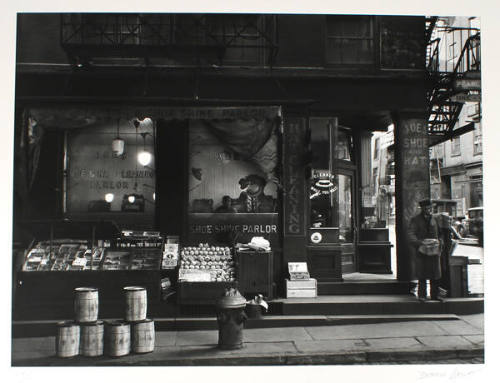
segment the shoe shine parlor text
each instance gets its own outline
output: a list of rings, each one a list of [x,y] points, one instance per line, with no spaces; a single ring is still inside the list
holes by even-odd
[[[262,225],[254,224],[256,225],[232,224],[224,224],[216,225],[218,224],[196,225],[196,224],[190,226],[191,233],[198,234],[213,234],[231,232],[253,233],[260,234],[266,234],[277,233],[277,225],[270,224],[268,225]]]

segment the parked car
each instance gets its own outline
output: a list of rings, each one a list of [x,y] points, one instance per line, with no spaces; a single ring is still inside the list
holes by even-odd
[[[466,220],[468,230],[468,234],[477,237],[481,246],[483,242],[483,207],[468,208],[468,217]]]

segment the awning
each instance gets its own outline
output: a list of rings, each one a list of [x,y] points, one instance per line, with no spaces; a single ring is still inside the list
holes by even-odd
[[[180,120],[232,120],[239,119],[243,120],[250,119],[261,120],[281,117],[281,107],[274,106],[255,107],[251,106],[237,107],[196,107],[126,106],[75,106],[57,106],[28,108],[28,116],[34,119],[41,127],[66,129],[87,127],[97,123],[116,121],[117,118],[130,120],[137,119],[141,120],[148,116],[153,119]]]

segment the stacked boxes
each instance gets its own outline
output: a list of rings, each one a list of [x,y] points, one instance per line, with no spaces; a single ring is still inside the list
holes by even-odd
[[[313,278],[303,280],[291,280],[287,279],[285,280],[286,284],[286,298],[312,298],[317,296],[317,281]]]
[[[303,262],[295,262],[293,263],[288,263],[290,278],[285,280],[286,290],[286,298],[312,298],[317,297],[317,283],[316,279],[310,277],[309,273],[307,269],[307,263]]]

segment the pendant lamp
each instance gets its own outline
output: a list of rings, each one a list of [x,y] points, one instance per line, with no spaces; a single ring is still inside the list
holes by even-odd
[[[123,155],[124,151],[124,140],[120,138],[119,133],[119,118],[117,121],[117,136],[112,142],[112,148],[113,154],[117,157],[119,157]]]
[[[145,132],[147,133],[140,133],[143,139],[143,150],[138,153],[137,157],[138,161],[142,166],[146,166],[149,165],[152,159],[152,154],[146,150],[146,135],[149,133]]]

